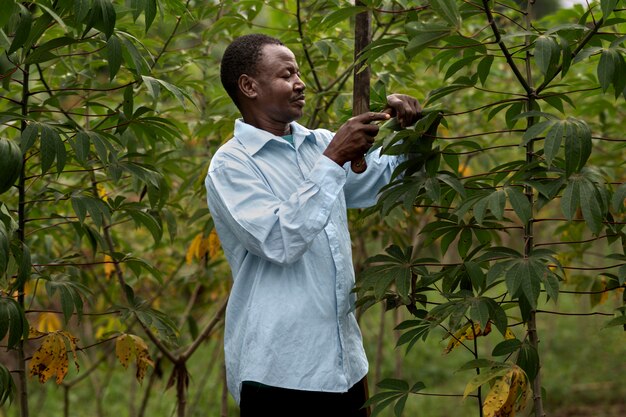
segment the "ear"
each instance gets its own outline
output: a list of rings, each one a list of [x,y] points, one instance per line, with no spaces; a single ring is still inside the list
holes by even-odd
[[[242,74],[238,80],[238,85],[239,89],[243,96],[249,99],[254,99],[257,95],[257,84],[253,77],[246,74]]]

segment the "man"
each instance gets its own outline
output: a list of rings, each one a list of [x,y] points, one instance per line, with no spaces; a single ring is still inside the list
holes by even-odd
[[[371,122],[387,120],[393,113],[401,123],[410,124],[418,117],[420,106],[414,98],[402,95],[389,95],[389,111],[382,113],[371,112],[351,118],[333,134],[325,129],[310,130],[295,122],[303,115],[305,88],[294,54],[277,39],[254,33],[237,39],[225,50],[221,67],[221,81],[243,117],[235,122],[234,137],[222,146],[212,158],[206,181],[208,204],[234,278],[226,314],[225,349],[228,387],[240,407],[242,417],[259,416],[363,416],[366,411],[361,408],[366,398],[364,380],[368,367],[361,336],[353,311],[354,296],[351,292],[354,280],[346,207],[366,207],[375,203],[378,190],[388,182],[397,162],[394,158],[372,154],[367,157],[368,170],[358,175],[350,172],[349,161],[360,159],[371,146],[379,127]]]

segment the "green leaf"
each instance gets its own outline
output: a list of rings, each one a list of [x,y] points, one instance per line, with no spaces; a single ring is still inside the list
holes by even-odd
[[[181,104],[184,108],[186,106],[185,97],[191,102],[193,102],[192,97],[185,91],[163,80],[147,76],[142,76],[142,78],[146,84],[151,95],[155,100],[157,99],[160,91],[159,85],[165,87]]]
[[[406,47],[405,50],[407,57],[412,58],[415,56],[427,47],[446,37],[450,34],[452,29],[448,26],[434,23],[425,23],[412,21],[408,23],[406,27],[409,37],[409,42]]]
[[[597,69],[597,74],[599,82],[603,92],[606,92],[610,85],[613,81],[616,70],[617,62],[616,56],[617,52],[611,49],[604,49],[601,54],[601,55]]]
[[[456,28],[459,28],[461,24],[461,18],[457,4],[455,0],[430,0],[430,5],[433,11],[452,26]]]
[[[602,13],[605,20],[607,20],[609,15],[611,14],[616,7],[619,0],[602,0],[600,1]]]
[[[626,184],[621,184],[615,191],[613,194],[611,203],[612,207],[615,212],[619,212],[623,210],[624,206],[624,202],[626,198]]]
[[[15,248],[19,248],[14,255],[14,256],[18,262],[18,271],[17,278],[13,287],[14,289],[18,289],[22,287],[30,278],[32,265],[29,247],[26,244],[22,243]]]
[[[18,12],[16,28],[13,39],[9,48],[6,55],[10,55],[16,51],[24,45],[30,33],[32,25],[32,16],[29,10],[22,5],[18,3],[19,8]]]
[[[109,78],[111,82],[115,77],[120,68],[122,61],[122,50],[121,43],[118,37],[113,35],[107,40],[107,58],[109,69]]]
[[[128,214],[132,217],[136,224],[145,226],[150,232],[154,240],[154,244],[157,245],[159,244],[162,237],[163,231],[161,224],[150,214],[140,210],[127,210]]]
[[[65,276],[61,279],[53,281],[51,280],[46,281],[45,287],[49,297],[51,298],[55,296],[58,290],[61,303],[61,309],[63,313],[65,322],[68,323],[75,311],[79,321],[82,317],[83,309],[83,297],[88,296],[91,292],[87,287],[80,283],[73,281],[67,280]]]
[[[41,157],[42,175],[49,171],[56,158],[57,162],[57,172],[61,173],[65,164],[66,153],[64,145],[57,131],[47,125],[42,125],[41,138]]]
[[[500,189],[492,193],[488,198],[488,207],[491,212],[498,220],[502,220],[504,216],[505,207],[506,203],[506,194],[504,190]]]
[[[548,121],[543,121],[535,124],[529,127],[524,133],[522,137],[523,140],[522,145],[528,144],[531,140],[536,138],[540,136],[547,128],[553,125],[556,122],[552,120],[546,120]]]
[[[0,221],[0,277],[4,274],[7,268],[9,262],[10,254],[10,235],[4,223],[5,222]],[[0,339],[1,341],[1,334]]]
[[[535,58],[537,65],[542,73],[542,74],[547,75],[552,71],[559,57],[559,49],[558,45],[553,37],[543,35],[538,37],[535,43]]]
[[[0,364],[0,407],[4,406],[7,402],[11,404],[17,393],[17,389],[10,372],[3,364]]]
[[[481,373],[470,380],[467,384],[464,393],[464,397],[465,397],[483,385],[494,379],[498,378],[504,375],[509,371],[510,367],[504,367],[499,366],[486,370],[481,371]]]
[[[533,381],[537,375],[539,370],[539,357],[536,349],[528,342],[524,342],[521,347],[519,351],[518,357],[516,363],[519,366],[525,371],[529,379]]]
[[[85,132],[81,130],[77,134],[75,140],[72,142],[73,146],[72,146],[78,162],[82,164],[86,163],[89,156],[90,146],[90,136]]]
[[[465,258],[472,244],[472,234],[470,228],[463,228],[459,236],[458,244],[457,248],[461,258]]]
[[[97,5],[100,9],[101,16],[103,28],[103,32],[104,32],[107,39],[111,37],[114,31],[115,27],[116,17],[116,13],[113,5],[111,0],[95,0]]]
[[[14,0],[9,0],[2,3],[3,11],[0,15],[0,29],[4,27],[8,22],[14,18],[14,14],[18,9],[17,5]]]
[[[47,13],[51,18],[55,20],[58,25],[62,28],[66,34],[69,30],[67,26],[61,17],[51,9],[44,4],[40,2],[39,4],[38,2],[38,7],[39,7]]]
[[[559,152],[562,141],[564,130],[564,126],[566,123],[562,122],[558,122],[551,126],[546,135],[544,143],[544,157],[546,161],[548,168],[550,168],[553,160]]]
[[[24,130],[21,135],[19,143],[23,155],[33,146],[36,141],[39,130],[39,125],[35,123],[30,123]]]
[[[532,215],[532,207],[529,201],[527,196],[517,187],[510,186],[505,188],[505,191],[507,195],[512,208],[520,219],[522,224],[526,224],[531,219]]]
[[[490,73],[492,65],[494,61],[494,55],[486,55],[479,63],[477,69],[478,76],[482,86],[484,86]]]
[[[49,60],[57,58],[57,56],[51,53],[52,50],[57,49],[61,47],[74,44],[80,42],[74,38],[66,37],[59,37],[51,40],[39,46],[29,55],[25,61],[25,63],[30,64],[35,64],[45,62]]]
[[[17,301],[11,298],[4,297],[0,297],[0,340],[4,339],[8,334],[7,343],[7,347],[10,349],[15,348],[22,339],[26,340],[28,336],[29,326],[23,310],[17,302]]]
[[[444,76],[444,80],[448,79],[462,69],[471,67],[471,63],[482,56],[478,55],[470,55],[472,56],[465,57],[451,63],[446,72]]]
[[[591,231],[597,235],[602,230],[602,223],[604,216],[600,199],[600,194],[597,189],[595,184],[588,179],[584,178],[580,183],[580,205],[584,220]]]
[[[565,131],[565,150],[566,176],[568,177],[575,172],[579,172],[585,165],[591,153],[592,145],[591,131],[586,123],[581,120],[574,120],[572,119],[569,124],[569,128]]]
[[[334,11],[323,18],[321,23],[323,28],[331,28],[335,26],[341,22],[350,18],[361,12],[366,12],[368,8],[361,6],[350,6],[348,7],[344,7],[336,8]]]
[[[509,340],[505,340],[501,342],[495,346],[492,352],[492,356],[505,356],[517,351],[522,347],[522,343],[517,339],[511,339]]]
[[[579,176],[574,175],[569,179],[566,187],[563,193],[561,200],[561,208],[565,216],[569,221],[573,220],[580,203],[580,184],[581,180]]]
[[[145,22],[145,32],[147,33],[154,20],[156,16],[157,10],[157,1],[155,0],[145,0],[145,14],[144,18]]]

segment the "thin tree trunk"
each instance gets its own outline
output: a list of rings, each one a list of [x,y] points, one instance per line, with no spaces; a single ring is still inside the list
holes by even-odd
[[[18,382],[20,413],[20,417],[29,417],[28,396],[26,369],[26,362],[24,348],[24,341],[20,340],[17,350],[18,356]],[[18,203],[18,238],[21,243],[25,245],[25,227],[26,223],[25,200],[25,161],[24,161],[19,179],[18,188],[19,192]],[[21,124],[21,132],[24,132],[27,126],[26,118],[28,115],[28,99],[30,94],[29,87],[29,65],[24,65],[23,70],[21,112],[23,118]],[[23,282],[18,286],[18,302],[23,312],[25,309],[25,286]]]
[[[540,356],[538,353],[537,358],[537,373],[533,382],[533,391],[534,413],[535,417],[546,417],[543,405],[543,401],[541,389],[541,363]],[[530,312],[530,316],[527,325],[529,341],[532,347],[538,352],[539,350],[539,339],[537,331],[536,308]],[[534,245],[534,221],[532,217],[524,227],[524,257],[530,256]],[[535,162],[534,142],[532,139],[526,146],[526,161],[529,165]],[[530,65],[531,55],[527,49],[526,56],[526,77],[529,87],[533,88],[532,70]],[[535,0],[530,0],[527,5],[526,24],[527,30],[531,29],[532,10]],[[532,212],[534,209],[534,191],[531,186],[525,185],[525,193],[530,203]],[[529,97],[527,111],[533,110],[535,102],[534,97]],[[534,117],[528,119],[527,129],[529,128],[536,122]],[[531,44],[528,35],[525,40],[526,44]]]
[[[363,63],[355,66],[354,71],[353,100],[353,116],[369,111],[370,97],[370,78],[371,76],[370,67]],[[355,61],[359,58],[364,48],[371,43],[371,15],[369,11],[365,11],[356,15],[355,28],[355,51],[354,53]],[[364,171],[367,167],[364,157],[351,162],[351,167],[354,172],[359,173]],[[362,1],[356,0],[354,5],[359,6],[363,5]]]

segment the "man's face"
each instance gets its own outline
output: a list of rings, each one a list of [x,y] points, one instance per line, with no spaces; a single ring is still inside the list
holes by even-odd
[[[305,104],[304,95],[305,85],[301,79],[299,69],[294,55],[290,49],[284,46],[271,44],[263,47],[261,58],[257,68],[258,73],[253,77],[257,84],[257,95],[255,103],[255,111],[258,116],[271,123],[289,123],[300,118],[303,114],[303,108]]]

